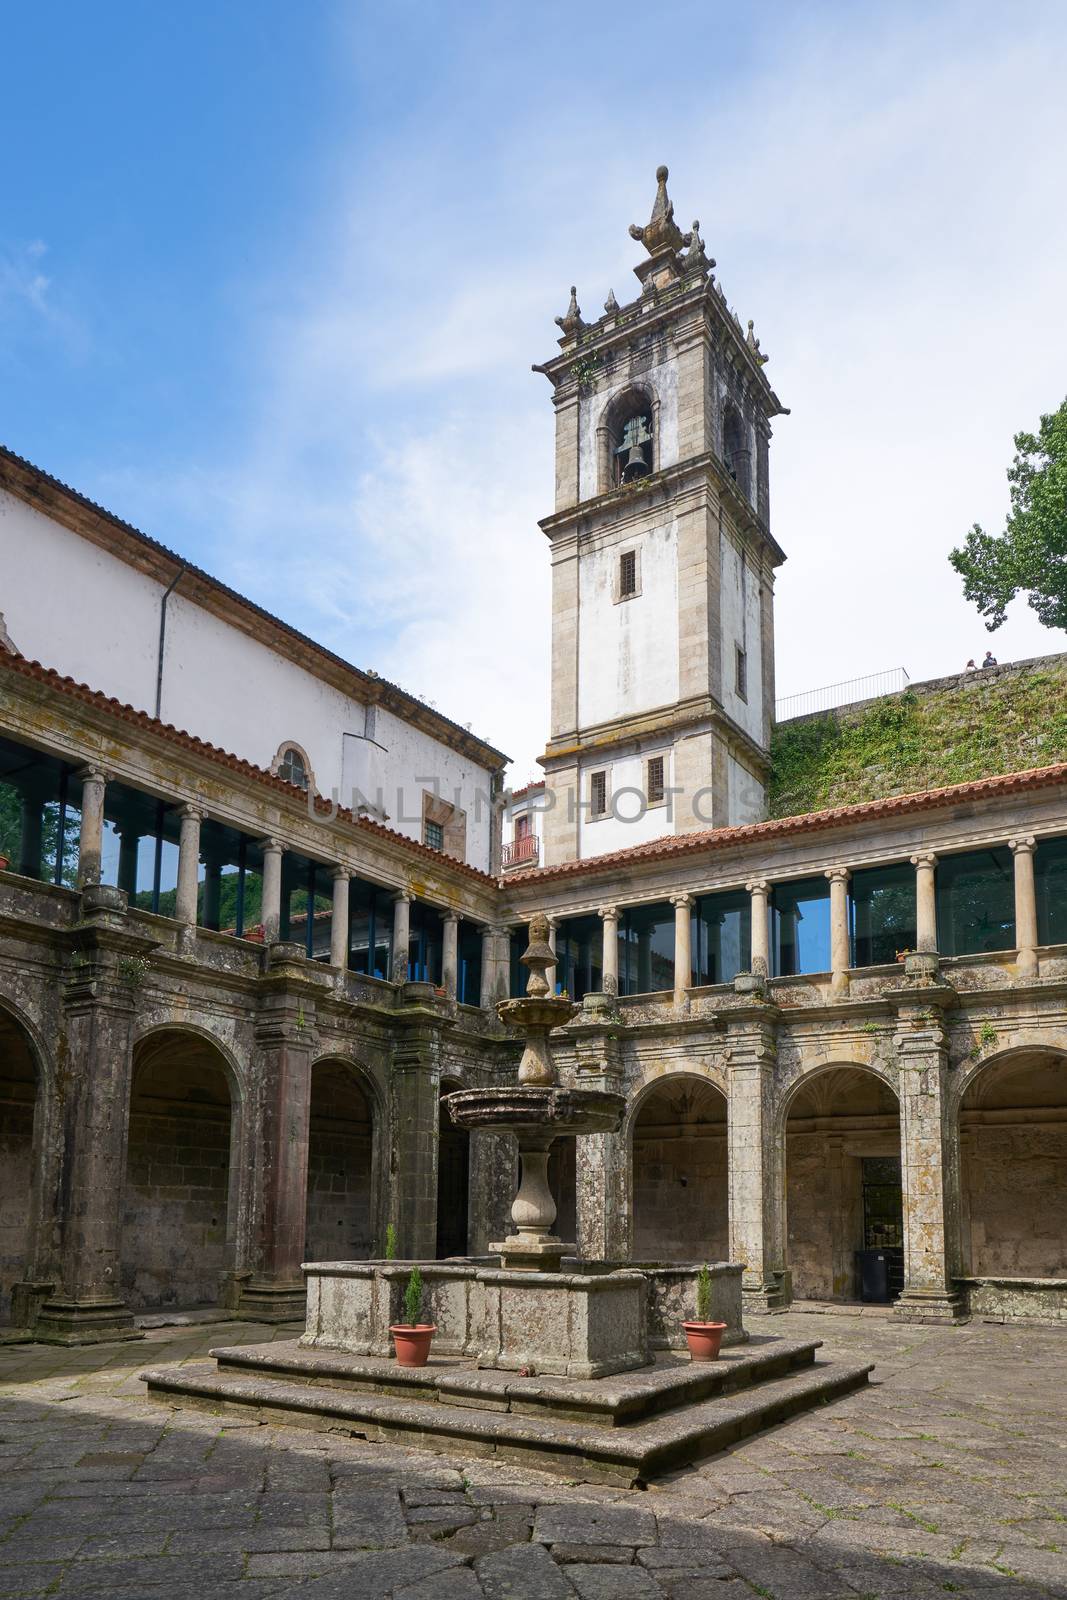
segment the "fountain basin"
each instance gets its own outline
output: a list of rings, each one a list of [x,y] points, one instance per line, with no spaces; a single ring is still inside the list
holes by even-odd
[[[617,1131],[627,1105],[624,1096],[608,1091],[566,1088],[556,1085],[519,1085],[514,1087],[455,1091],[443,1098],[455,1125],[473,1130],[515,1134],[524,1143],[529,1136],[551,1142],[556,1138]]]

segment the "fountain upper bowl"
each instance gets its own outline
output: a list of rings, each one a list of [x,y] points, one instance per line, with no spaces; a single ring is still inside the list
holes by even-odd
[[[624,1095],[602,1090],[563,1087],[558,1085],[518,1085],[513,1087],[460,1090],[443,1097],[454,1124],[468,1129],[529,1135],[542,1132],[548,1139],[618,1131],[627,1104]]]

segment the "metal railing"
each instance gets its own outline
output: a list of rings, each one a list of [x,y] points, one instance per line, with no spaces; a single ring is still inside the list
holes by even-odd
[[[504,845],[502,853],[502,866],[506,868],[522,864],[537,863],[539,852],[539,841],[536,835],[531,834]]]
[[[905,690],[910,681],[909,674],[902,666],[881,672],[789,696],[776,701],[775,714],[777,722]]]

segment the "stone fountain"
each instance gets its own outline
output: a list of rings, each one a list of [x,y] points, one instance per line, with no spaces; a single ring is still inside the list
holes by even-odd
[[[548,1037],[553,1029],[566,1024],[579,1009],[571,1000],[553,995],[547,973],[556,965],[556,956],[548,941],[548,920],[539,914],[529,922],[529,947],[520,959],[530,972],[524,997],[498,1002],[497,1010],[502,1022],[525,1033],[526,1043],[514,1087],[456,1091],[443,1099],[455,1124],[471,1131],[514,1134],[521,1160],[520,1183],[510,1211],[515,1231],[501,1243],[489,1246],[506,1269],[559,1273],[563,1255],[575,1255],[574,1242],[566,1243],[551,1233],[557,1210],[548,1184],[547,1169],[551,1146],[557,1139],[618,1131],[627,1103],[622,1095],[599,1089],[560,1087]]]

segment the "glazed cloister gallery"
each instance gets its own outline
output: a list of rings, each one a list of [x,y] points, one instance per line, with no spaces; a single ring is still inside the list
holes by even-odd
[[[650,222],[637,228],[639,295],[587,323],[572,292],[555,355],[536,370],[556,411],[556,505],[542,524],[552,568],[552,708],[541,779],[512,793],[502,751],[375,673],[359,670],[14,453],[0,452],[0,541],[8,576],[0,641],[0,1305],[7,1336],[68,1343],[136,1336],[144,1313],[221,1307],[255,1319],[306,1323],[290,1361],[336,1407],[329,1361],[362,1362],[382,1430],[404,1431],[375,1386],[411,1263],[419,1262],[438,1355],[463,1372],[549,1372],[563,1385],[645,1370],[676,1373],[701,1264],[710,1263],[726,1358],[792,1300],[884,1302],[911,1320],[1067,1318],[1067,752],[1033,700],[1063,694],[1064,659],[1055,657],[911,688],[872,705],[915,720],[937,706],[921,785],[869,764],[819,809],[783,799],[777,764],[791,738],[818,755],[872,707],[839,707],[819,723],[775,721],[773,587],[784,554],[770,532],[770,422],[784,415],[753,328],[735,315],[698,232],[677,229],[662,168]],[[808,1351],[791,1348],[763,1373],[764,1420],[815,1381]],[[235,1402],[285,1378],[222,1360],[192,1400]],[[638,1475],[659,1458],[649,1419],[630,1459],[580,1451],[603,1475]],[[446,1411],[480,1416],[474,1393],[452,1407],[419,1390],[418,1434]],[[973,729],[983,717],[1007,732],[997,758],[982,756]],[[121,618],[110,635],[85,617]]]

